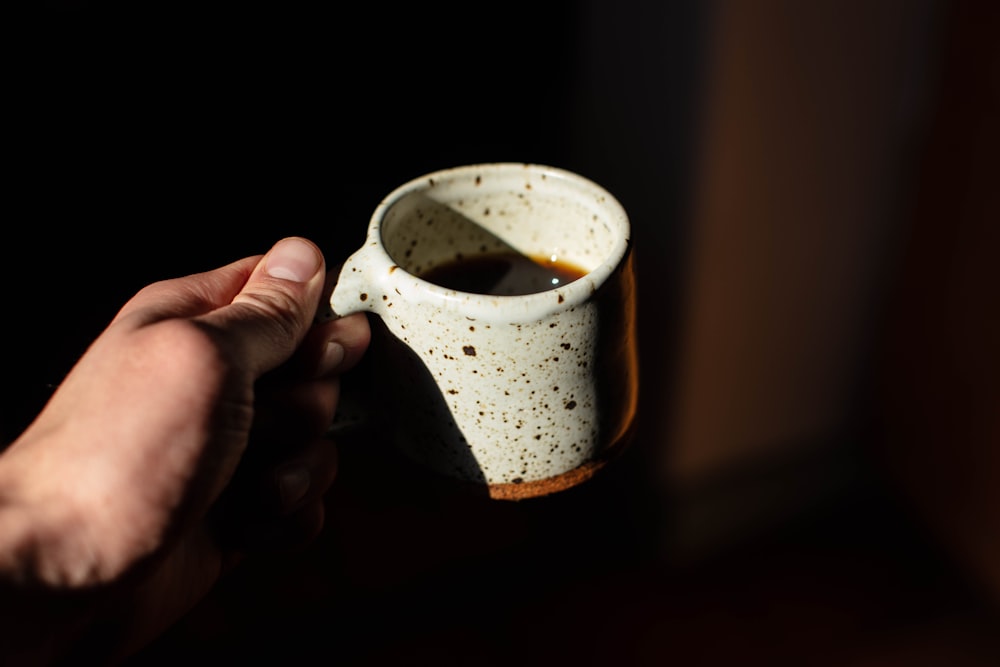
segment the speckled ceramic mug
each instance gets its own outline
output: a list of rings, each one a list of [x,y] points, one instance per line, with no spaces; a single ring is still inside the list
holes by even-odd
[[[495,163],[455,167],[416,178],[392,191],[373,212],[365,244],[343,264],[330,300],[333,317],[363,311],[375,314],[371,349],[377,392],[377,425],[393,430],[393,441],[408,458],[446,477],[473,485],[494,498],[517,500],[556,492],[588,480],[627,445],[635,419],[638,387],[634,273],[628,214],[607,190],[577,174],[553,167],[518,163]],[[511,295],[458,290],[429,281],[428,274],[448,263],[461,268],[509,252],[577,266],[583,276],[530,293]]]

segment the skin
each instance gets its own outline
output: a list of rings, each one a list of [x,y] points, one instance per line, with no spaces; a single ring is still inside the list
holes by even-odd
[[[363,314],[317,324],[316,310],[331,288],[321,250],[304,238],[281,240],[266,256],[249,257],[212,271],[151,284],[130,299],[66,377],[33,423],[0,457],[0,619],[6,632],[0,638],[0,664],[39,664],[79,657],[118,662],[150,642],[202,599],[226,572],[255,551],[302,547],[323,529],[323,497],[337,473],[337,449],[325,435],[339,399],[339,376],[360,361],[371,336]]]

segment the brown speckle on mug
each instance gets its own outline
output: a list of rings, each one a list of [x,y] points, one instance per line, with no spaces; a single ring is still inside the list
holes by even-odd
[[[463,352],[468,356],[476,356],[476,351],[474,346],[470,345],[464,345],[463,348]]]

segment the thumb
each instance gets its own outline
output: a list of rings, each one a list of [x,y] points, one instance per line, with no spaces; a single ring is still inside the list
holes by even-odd
[[[214,310],[196,319],[213,329],[237,356],[243,368],[258,377],[287,360],[302,341],[313,322],[324,287],[325,277],[325,260],[318,246],[303,238],[290,236],[276,243],[257,265],[230,304]]]

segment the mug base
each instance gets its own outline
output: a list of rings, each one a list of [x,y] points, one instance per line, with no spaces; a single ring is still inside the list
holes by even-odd
[[[589,480],[603,468],[608,463],[608,459],[586,462],[577,468],[546,479],[516,483],[505,483],[491,484],[487,486],[489,497],[496,500],[507,500],[514,501],[549,495],[574,487]]]
[[[596,475],[609,464],[621,456],[624,451],[628,449],[634,439],[636,425],[635,412],[632,411],[627,427],[603,452],[598,458],[592,459],[573,469],[545,479],[515,483],[495,483],[486,485],[489,497],[496,500],[516,501],[551,495],[583,484]]]
[[[457,487],[475,496],[504,501],[521,501],[548,496],[577,487],[587,482],[620,457],[629,447],[634,439],[636,422],[633,412],[633,418],[629,420],[628,425],[612,444],[605,448],[601,455],[583,463],[574,469],[543,479],[519,482],[491,483],[483,483],[432,473],[448,486]]]

